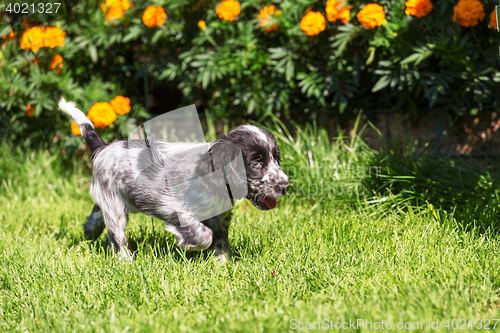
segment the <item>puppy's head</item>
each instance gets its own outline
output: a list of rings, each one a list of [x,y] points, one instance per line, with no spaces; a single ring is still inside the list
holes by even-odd
[[[222,142],[230,142],[237,145],[241,150],[246,172],[248,191],[246,197],[256,208],[263,210],[273,209],[276,205],[276,199],[286,193],[290,186],[288,178],[279,165],[281,160],[280,155],[280,151],[272,134],[268,131],[252,125],[244,125],[238,127],[218,140]]]

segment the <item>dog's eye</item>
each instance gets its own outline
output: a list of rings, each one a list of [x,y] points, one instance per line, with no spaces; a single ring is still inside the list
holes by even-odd
[[[262,155],[261,155],[255,160],[256,162],[256,164],[262,164],[263,160]]]

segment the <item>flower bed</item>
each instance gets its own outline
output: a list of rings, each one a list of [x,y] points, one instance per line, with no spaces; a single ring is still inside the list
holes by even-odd
[[[73,136],[70,120],[56,112],[56,103],[60,95],[77,102],[79,107],[90,114],[95,103],[105,103],[94,116],[105,138],[124,137],[137,120],[147,118],[144,101],[149,88],[165,81],[180,89],[184,95],[183,105],[195,103],[218,117],[260,117],[271,112],[283,118],[307,121],[314,119],[325,123],[332,119],[349,119],[361,112],[369,115],[381,112],[408,112],[415,121],[424,113],[453,120],[458,117],[496,110],[500,104],[498,86],[500,79],[498,53],[500,37],[496,30],[495,1],[467,0],[433,1],[427,0],[389,1],[289,1],[271,2],[167,0],[152,3],[148,1],[107,0],[80,2],[73,8],[64,8],[69,14],[47,22],[37,16],[38,20],[17,20],[17,25],[8,25],[13,13],[4,16],[0,28],[1,43],[0,66],[0,122],[12,124],[0,134],[29,145],[56,136],[61,144],[75,147],[82,142]],[[117,95],[131,99],[130,113],[114,108],[112,101]],[[0,4],[0,12],[6,12],[5,4]]]

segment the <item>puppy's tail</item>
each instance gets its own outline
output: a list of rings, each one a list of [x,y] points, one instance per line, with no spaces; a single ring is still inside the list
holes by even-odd
[[[106,146],[106,145],[102,139],[95,130],[95,129],[91,121],[86,117],[84,113],[77,108],[75,102],[67,102],[62,96],[58,104],[58,105],[61,110],[71,116],[79,127],[83,137],[84,137],[92,153],[93,153],[100,148]]]

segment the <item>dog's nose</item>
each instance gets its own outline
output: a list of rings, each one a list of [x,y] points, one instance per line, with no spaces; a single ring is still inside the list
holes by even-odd
[[[290,185],[289,181],[287,181],[279,183],[277,187],[279,192],[283,195],[286,194],[290,186]]]

